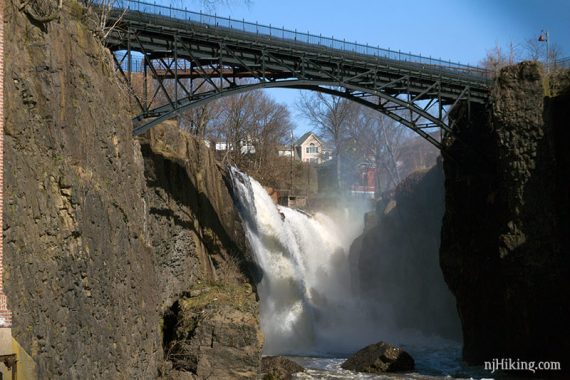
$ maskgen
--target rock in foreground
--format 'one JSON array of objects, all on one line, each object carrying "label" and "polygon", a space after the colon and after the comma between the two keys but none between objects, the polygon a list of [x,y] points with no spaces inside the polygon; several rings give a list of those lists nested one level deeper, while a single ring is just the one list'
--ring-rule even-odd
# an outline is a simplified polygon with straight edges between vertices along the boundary
[{"label": "rock in foreground", "polygon": [[347,359],[341,366],[344,369],[361,372],[376,373],[390,372],[409,371],[414,369],[415,363],[411,355],[402,349],[383,342],[379,342],[368,346],[360,350]]},{"label": "rock in foreground", "polygon": [[283,357],[277,356],[272,356],[268,357],[262,357],[262,372],[265,374],[264,379],[267,380],[286,380],[291,379],[291,374],[299,372],[303,372],[304,368],[295,362],[289,359]]}]

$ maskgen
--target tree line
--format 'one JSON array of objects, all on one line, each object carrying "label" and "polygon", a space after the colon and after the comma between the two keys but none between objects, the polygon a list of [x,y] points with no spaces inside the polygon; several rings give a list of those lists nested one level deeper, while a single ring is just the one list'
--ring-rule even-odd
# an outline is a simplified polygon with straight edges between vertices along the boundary
[{"label": "tree line", "polygon": [[487,50],[486,56],[481,60],[480,65],[494,73],[496,73],[503,67],[514,64],[521,61],[526,60],[541,62],[545,64],[547,70],[557,70],[556,63],[562,56],[562,50],[558,44],[546,40],[550,37],[546,34],[542,34],[539,36],[534,36],[525,40],[523,43],[517,43],[509,42],[505,47],[498,43],[491,49]]},{"label": "tree line", "polygon": [[[292,161],[290,157],[278,154],[292,150],[294,141],[299,137],[294,134],[295,126],[293,116],[304,117],[334,156],[332,163],[335,167],[336,189],[342,192],[348,190],[352,184],[358,181],[358,167],[361,163],[376,169],[378,182],[376,186],[384,191],[394,188],[402,179],[401,157],[402,147],[414,137],[414,133],[385,115],[344,98],[316,92],[301,92],[294,116],[285,104],[280,103],[261,90],[253,90],[231,96],[225,97],[191,109],[179,116],[178,123],[181,128],[209,143],[210,147],[216,149],[219,158],[223,163],[237,166],[254,176],[263,183],[279,188],[292,187],[294,182],[298,184],[303,182],[292,177],[311,177],[309,169],[303,168],[301,163]],[[175,92],[173,81],[166,81],[163,85],[171,95]],[[203,91],[209,91],[208,84],[202,84]]]}]

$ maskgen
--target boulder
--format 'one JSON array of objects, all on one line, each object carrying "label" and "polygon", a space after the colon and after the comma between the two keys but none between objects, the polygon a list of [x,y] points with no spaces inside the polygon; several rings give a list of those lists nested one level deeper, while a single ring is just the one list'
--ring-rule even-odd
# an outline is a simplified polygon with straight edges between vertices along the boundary
[{"label": "boulder", "polygon": [[413,370],[415,365],[414,359],[405,351],[398,347],[396,347],[384,342],[380,342],[365,347],[354,354],[345,361],[341,366],[344,369],[361,372],[376,373],[390,372],[409,371]]},{"label": "boulder", "polygon": [[264,375],[263,380],[286,380],[291,379],[291,374],[299,372],[303,372],[304,368],[295,362],[289,359],[279,356],[270,356],[262,358],[262,372]]}]

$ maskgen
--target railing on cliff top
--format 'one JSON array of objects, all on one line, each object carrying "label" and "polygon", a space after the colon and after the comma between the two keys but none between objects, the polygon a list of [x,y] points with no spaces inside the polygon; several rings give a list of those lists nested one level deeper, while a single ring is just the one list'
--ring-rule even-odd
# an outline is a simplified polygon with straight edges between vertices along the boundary
[{"label": "railing on cliff top", "polygon": [[[200,13],[163,5],[153,4],[137,0],[115,0],[112,6],[116,9],[123,9],[180,20],[216,27],[223,28],[275,38],[294,43],[307,44],[334,49],[346,52],[393,60],[401,62],[421,64],[478,77],[489,77],[489,71],[480,67],[467,65],[456,62],[449,61],[387,49],[321,36],[280,28],[239,20]],[[108,3],[109,0],[93,0],[93,3],[98,4]]]},{"label": "railing on cliff top", "polygon": [[570,57],[566,57],[566,58],[559,59],[550,65],[553,69],[562,68],[570,68]]}]

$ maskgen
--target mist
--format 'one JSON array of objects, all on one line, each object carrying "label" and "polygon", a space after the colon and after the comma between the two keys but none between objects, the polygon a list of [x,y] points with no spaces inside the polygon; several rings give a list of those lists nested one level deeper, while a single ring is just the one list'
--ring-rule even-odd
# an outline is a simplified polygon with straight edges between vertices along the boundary
[{"label": "mist", "polygon": [[[265,336],[264,355],[286,354],[290,355],[345,356],[367,345],[381,340],[400,345],[421,346],[428,344],[444,345],[449,340],[460,340],[459,324],[453,298],[444,283],[438,263],[439,233],[442,209],[430,213],[422,203],[403,205],[392,209],[393,213],[384,215],[384,211],[376,224],[368,227],[364,234],[364,213],[373,206],[366,200],[340,203],[322,213],[311,215],[285,207],[275,205],[259,183],[236,169],[231,169],[234,192],[246,229],[247,236],[263,275],[258,287],[262,330]],[[439,218],[438,226],[422,225],[432,214]],[[407,228],[419,217],[416,231],[398,229]],[[414,216],[414,206],[421,215]],[[441,206],[436,203],[431,205],[436,209]],[[407,202],[401,197],[400,202]]]}]

